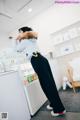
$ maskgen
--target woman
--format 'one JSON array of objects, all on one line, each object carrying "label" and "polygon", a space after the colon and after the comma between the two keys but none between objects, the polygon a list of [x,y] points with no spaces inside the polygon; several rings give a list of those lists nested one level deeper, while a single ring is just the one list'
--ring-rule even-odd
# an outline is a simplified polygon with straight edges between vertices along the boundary
[{"label": "woman", "polygon": [[51,113],[52,116],[57,116],[65,114],[65,112],[66,112],[64,107],[60,99],[55,83],[51,70],[50,66],[47,59],[43,56],[40,54],[38,49],[36,39],[37,41],[37,36],[38,36],[36,32],[33,32],[32,28],[28,27],[23,27],[19,29],[19,33],[20,33],[17,38],[16,40],[20,41],[20,43],[17,48],[17,51],[21,52],[22,51],[26,49],[26,54],[30,61],[33,67],[35,72],[37,73],[40,83],[41,86],[46,96],[50,102],[50,105],[47,106],[47,109],[52,110]]}]

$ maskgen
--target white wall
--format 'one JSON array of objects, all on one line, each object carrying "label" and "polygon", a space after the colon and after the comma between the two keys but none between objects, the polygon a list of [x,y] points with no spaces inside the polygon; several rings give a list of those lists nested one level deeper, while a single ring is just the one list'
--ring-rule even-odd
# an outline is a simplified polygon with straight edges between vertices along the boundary
[{"label": "white wall", "polygon": [[0,31],[0,50],[5,49],[7,47],[11,47],[11,42],[13,42],[9,39],[8,38],[8,34],[6,34],[2,32],[2,34]]},{"label": "white wall", "polygon": [[[39,35],[39,46],[42,53],[45,54],[49,52],[51,49],[52,51],[52,43],[50,41],[51,37],[50,36],[51,33],[56,32],[56,31],[61,29],[67,26],[68,25],[72,24],[80,20],[80,5],[78,4],[72,4],[74,5],[70,4],[71,5],[67,4],[69,5],[63,4],[64,5],[55,4],[55,5],[49,8],[49,9],[35,17],[36,18],[33,18],[28,22],[22,25],[32,26],[30,27],[34,28],[34,30],[38,31]],[[61,86],[62,76],[61,77],[62,73],[60,72],[61,68],[59,67],[61,67],[57,61],[55,62],[53,60],[53,62],[55,68],[53,69],[56,69],[52,71],[54,71],[54,74],[56,74],[55,79],[58,89]]]}]

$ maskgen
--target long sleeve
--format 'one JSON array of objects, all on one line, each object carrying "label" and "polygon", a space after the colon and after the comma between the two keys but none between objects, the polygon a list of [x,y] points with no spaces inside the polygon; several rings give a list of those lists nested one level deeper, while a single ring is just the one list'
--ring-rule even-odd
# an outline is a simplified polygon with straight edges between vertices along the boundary
[{"label": "long sleeve", "polygon": [[16,51],[18,52],[22,52],[26,49],[26,45],[24,41],[22,41],[16,45]]}]

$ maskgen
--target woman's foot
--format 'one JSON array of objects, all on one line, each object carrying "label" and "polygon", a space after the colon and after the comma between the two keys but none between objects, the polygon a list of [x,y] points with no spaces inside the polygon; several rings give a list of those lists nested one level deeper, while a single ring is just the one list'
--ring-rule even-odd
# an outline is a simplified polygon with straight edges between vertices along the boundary
[{"label": "woman's foot", "polygon": [[53,108],[49,105],[48,104],[46,108],[49,110],[53,110]]},{"label": "woman's foot", "polygon": [[58,113],[53,113],[55,112],[51,111],[51,115],[56,117],[57,116],[64,115],[66,112],[66,110],[63,111]]}]

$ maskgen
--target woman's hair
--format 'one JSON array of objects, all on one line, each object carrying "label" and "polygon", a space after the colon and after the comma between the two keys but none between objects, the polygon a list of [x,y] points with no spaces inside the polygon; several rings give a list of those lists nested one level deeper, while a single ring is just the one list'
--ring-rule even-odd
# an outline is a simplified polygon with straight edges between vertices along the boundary
[{"label": "woman's hair", "polygon": [[18,31],[20,32],[21,31],[25,32],[29,31],[33,31],[32,28],[26,26],[26,27],[19,28]]},{"label": "woman's hair", "polygon": [[26,27],[19,28],[18,31],[20,32],[21,30],[24,34],[24,32],[30,32],[26,34],[29,36],[28,37],[28,39],[34,38],[37,39],[37,38],[38,37],[29,31],[33,31],[33,29],[29,27],[26,26]]}]

